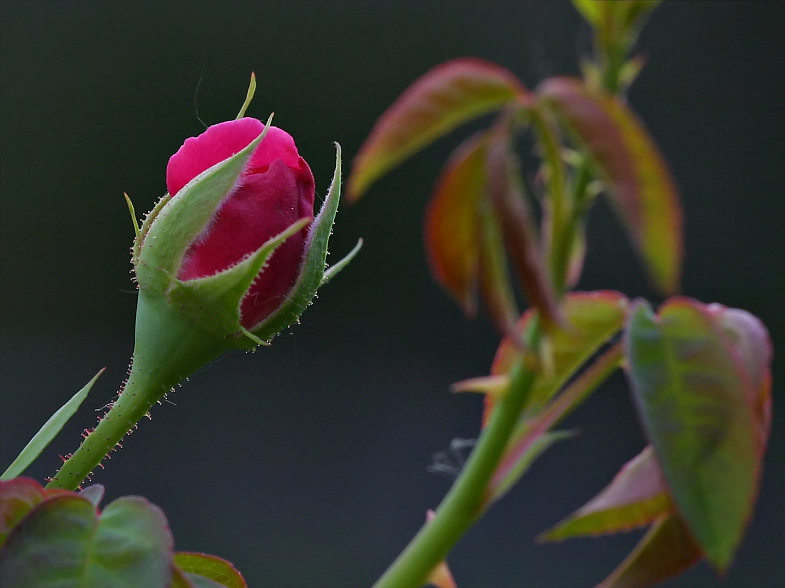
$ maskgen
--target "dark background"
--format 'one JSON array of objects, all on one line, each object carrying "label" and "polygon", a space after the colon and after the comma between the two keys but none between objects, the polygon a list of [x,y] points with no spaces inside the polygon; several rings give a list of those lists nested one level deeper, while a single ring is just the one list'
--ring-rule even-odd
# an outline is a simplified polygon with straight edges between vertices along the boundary
[{"label": "dark background", "polygon": [[[135,295],[130,281],[128,248],[133,234],[121,193],[129,192],[141,214],[163,192],[165,162],[185,138],[203,130],[195,111],[209,124],[235,117],[252,69],[260,85],[249,114],[263,118],[274,109],[277,123],[294,135],[324,194],[331,177],[334,139],[342,142],[347,167],[378,114],[416,77],[443,60],[468,54],[494,60],[517,72],[529,87],[547,75],[577,72],[576,55],[588,48],[588,31],[566,1],[414,2],[302,1],[247,3],[0,3],[2,35],[0,120],[2,136],[2,337],[0,407],[0,464],[4,467],[50,414],[102,366],[109,368],[71,425],[28,473],[40,479],[55,472],[59,454],[75,449],[82,428],[94,425],[96,409],[111,399],[124,376],[131,350]],[[439,142],[377,184],[363,202],[340,210],[331,251],[340,256],[362,235],[367,245],[350,268],[324,290],[298,326],[255,355],[231,354],[194,376],[151,416],[93,479],[106,485],[108,500],[124,494],[144,494],[166,511],[179,549],[210,551],[234,561],[252,586],[349,587],[368,585],[381,573],[448,489],[450,480],[425,471],[434,453],[447,448],[452,438],[476,436],[481,399],[448,395],[450,382],[486,373],[498,340],[485,318],[467,322],[428,276],[421,243],[422,209],[442,162],[466,128]],[[785,347],[783,296],[785,2],[667,2],[654,15],[639,44],[651,60],[629,96],[666,155],[683,192],[687,234],[686,295],[748,309],[767,322],[780,355]],[[583,586],[598,581],[630,550],[640,533],[538,546],[532,538],[595,494],[644,443],[623,379],[617,376],[568,421],[581,435],[552,449],[452,552],[450,562],[460,587]],[[774,362],[775,421],[757,510],[725,586],[785,586],[785,504],[783,363]],[[581,289],[613,288],[656,300],[614,219],[602,205],[591,218],[589,258]],[[702,563],[672,586],[715,586],[719,580]]]}]

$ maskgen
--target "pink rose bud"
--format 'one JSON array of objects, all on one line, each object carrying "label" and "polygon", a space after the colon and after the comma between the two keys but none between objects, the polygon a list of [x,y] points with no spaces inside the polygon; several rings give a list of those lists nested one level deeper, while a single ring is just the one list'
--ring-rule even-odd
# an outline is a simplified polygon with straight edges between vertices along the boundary
[{"label": "pink rose bud", "polygon": [[340,197],[340,150],[331,187],[320,213],[314,220],[314,178],[307,163],[299,154],[290,134],[249,117],[213,125],[198,137],[189,138],[169,160],[166,177],[168,192],[147,216],[133,246],[133,260],[140,292],[137,316],[137,348],[153,349],[165,338],[191,339],[211,355],[232,347],[244,348],[267,341],[298,318],[315,296],[316,289],[349,262],[343,259],[325,273],[328,240]]},{"label": "pink rose bud", "polygon": [[[224,197],[210,222],[187,249],[177,273],[177,278],[185,281],[213,275],[232,266],[261,247],[266,241],[282,232],[298,220],[312,216],[315,192],[313,175],[306,161],[299,155],[292,136],[277,127],[270,127],[264,138],[253,151],[232,189]],[[189,138],[168,161],[166,180],[169,194],[175,199],[185,185],[207,169],[240,151],[263,132],[264,124],[253,118],[242,118],[213,125],[197,137]],[[273,253],[264,270],[255,280],[241,302],[241,325],[250,330],[278,307],[294,284],[301,265],[307,233],[303,228],[283,242]]]}]

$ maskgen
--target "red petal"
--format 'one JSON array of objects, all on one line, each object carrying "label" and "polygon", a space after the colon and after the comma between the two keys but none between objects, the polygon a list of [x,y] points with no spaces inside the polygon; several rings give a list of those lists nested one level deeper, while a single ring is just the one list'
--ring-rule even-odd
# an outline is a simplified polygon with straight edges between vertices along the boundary
[{"label": "red petal", "polygon": [[258,120],[251,118],[244,118],[236,120],[229,121],[211,126],[199,136],[188,138],[176,153],[171,156],[167,166],[166,181],[169,194],[173,196],[186,184],[192,179],[205,170],[236,153],[246,146],[263,131],[264,125]]}]

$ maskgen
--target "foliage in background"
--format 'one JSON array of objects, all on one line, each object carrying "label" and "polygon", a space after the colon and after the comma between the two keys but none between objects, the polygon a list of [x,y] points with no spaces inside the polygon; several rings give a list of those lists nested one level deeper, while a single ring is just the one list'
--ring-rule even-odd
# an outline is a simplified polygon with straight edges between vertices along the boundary
[{"label": "foliage in background", "polygon": [[[676,296],[666,300],[655,314],[649,303],[612,292],[567,292],[578,283],[585,253],[587,214],[599,195],[607,197],[640,257],[654,286],[666,296],[678,292],[683,254],[682,213],[675,182],[648,131],[624,98],[643,61],[629,55],[642,23],[656,2],[575,0],[574,4],[594,30],[594,56],[582,62],[583,78],[551,77],[530,91],[512,73],[495,64],[465,57],[436,66],[411,85],[381,116],[357,156],[348,185],[348,198],[358,200],[371,184],[403,160],[464,122],[494,112],[489,127],[461,143],[443,168],[426,211],[425,246],[433,275],[470,316],[476,312],[478,294],[504,337],[489,375],[458,382],[454,389],[486,394],[485,429],[468,464],[438,510],[383,576],[378,586],[416,586],[493,501],[510,489],[537,456],[568,433],[552,428],[617,368],[624,368],[649,445],[625,465],[606,489],[539,539],[545,541],[606,534],[649,525],[649,530],[629,557],[603,582],[602,586],[644,586],[675,576],[704,556],[721,574],[730,565],[754,506],[771,416],[770,373],[771,349],[766,327],[748,312]],[[542,163],[530,178],[518,162],[515,139],[524,132],[532,136]],[[511,275],[515,275],[531,309],[520,318]],[[539,206],[541,223],[537,228],[534,207]]]},{"label": "foliage in background", "polygon": [[[452,546],[494,502],[510,491],[532,463],[553,444],[573,434],[554,428],[616,370],[624,369],[648,444],[626,463],[603,490],[538,538],[545,542],[649,527],[634,551],[602,582],[603,586],[646,586],[674,576],[704,557],[720,574],[730,566],[754,507],[771,420],[771,345],[764,324],[747,312],[678,296],[683,254],[682,214],[676,185],[658,148],[624,97],[643,62],[630,54],[643,22],[657,1],[573,0],[594,32],[594,55],[582,63],[583,78],[551,77],[529,91],[510,70],[471,57],[449,61],[424,74],[382,115],[357,156],[347,185],[349,199],[358,200],[376,180],[441,136],[476,117],[491,115],[488,127],[461,143],[444,167],[426,211],[425,246],[433,276],[470,316],[476,314],[480,298],[502,337],[489,374],[455,383],[454,390],[486,395],[481,437],[451,491],[376,585],[384,587],[456,586],[445,560]],[[141,497],[123,497],[100,509],[102,486],[73,491],[157,399],[184,375],[181,363],[191,370],[225,348],[257,345],[297,318],[319,287],[344,267],[354,252],[325,272],[326,246],[340,193],[340,158],[325,206],[311,229],[298,280],[278,312],[246,331],[238,313],[245,292],[276,247],[309,223],[308,217],[280,228],[235,267],[210,278],[218,290],[175,272],[188,246],[247,171],[246,162],[263,137],[260,129],[252,142],[203,170],[184,188],[188,198],[211,207],[186,210],[185,197],[164,197],[140,228],[129,199],[136,232],[133,258],[142,288],[135,355],[155,357],[158,363],[133,362],[151,383],[126,386],[126,399],[141,391],[145,401],[124,416],[125,404],[118,402],[95,430],[47,487],[20,476],[76,410],[97,376],[50,419],[0,478],[0,585],[37,586],[55,583],[77,586],[245,586],[242,576],[221,557],[175,551],[164,513]],[[667,299],[655,309],[649,302],[609,291],[576,292],[585,258],[588,213],[599,196],[608,198],[654,285]],[[516,149],[524,133],[534,140],[538,169],[522,169]],[[161,346],[151,325],[181,328]],[[181,344],[179,333],[196,333],[197,349]],[[152,315],[143,305],[151,292],[161,300]],[[253,94],[254,80],[238,117],[243,117]],[[164,249],[151,240],[176,236]],[[521,314],[520,290],[529,309]],[[200,355],[203,341],[209,341],[209,353]]]}]

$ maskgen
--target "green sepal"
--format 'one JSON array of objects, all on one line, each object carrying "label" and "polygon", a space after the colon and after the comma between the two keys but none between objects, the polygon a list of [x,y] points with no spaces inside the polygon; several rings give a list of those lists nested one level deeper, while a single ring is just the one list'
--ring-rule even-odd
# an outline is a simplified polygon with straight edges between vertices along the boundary
[{"label": "green sepal", "polygon": [[145,216],[143,220],[138,233],[135,237],[131,250],[132,254],[132,263],[136,266],[141,250],[142,243],[148,233],[153,222],[157,217],[160,212],[170,199],[168,192],[159,198],[154,206]]},{"label": "green sepal", "polygon": [[179,191],[176,198],[169,198],[160,210],[142,238],[139,254],[136,258],[136,275],[140,288],[162,293],[169,288],[188,248],[208,224],[226,195],[231,191],[252,153],[265,136],[269,128],[271,116],[260,134],[239,152],[209,168],[194,178]]},{"label": "green sepal", "polygon": [[352,250],[340,260],[329,267],[325,269],[322,279],[321,285],[325,285],[331,280],[351,262],[363,246],[363,239],[360,238]]},{"label": "green sepal", "polygon": [[[166,294],[172,306],[206,331],[221,337],[241,335],[245,337],[246,332],[240,323],[240,306],[243,298],[277,247],[294,234],[301,230],[311,221],[310,216],[298,220],[282,232],[268,240],[260,248],[232,267],[213,275],[186,281],[176,280]],[[250,337],[253,344],[261,343],[254,337]]]},{"label": "green sepal", "polygon": [[317,288],[322,284],[324,277],[328,243],[341,195],[341,146],[336,142],[336,160],[333,178],[323,206],[311,225],[305,245],[305,256],[299,277],[286,298],[277,310],[260,323],[249,330],[261,340],[268,341],[278,333],[297,320],[314,298]]}]

